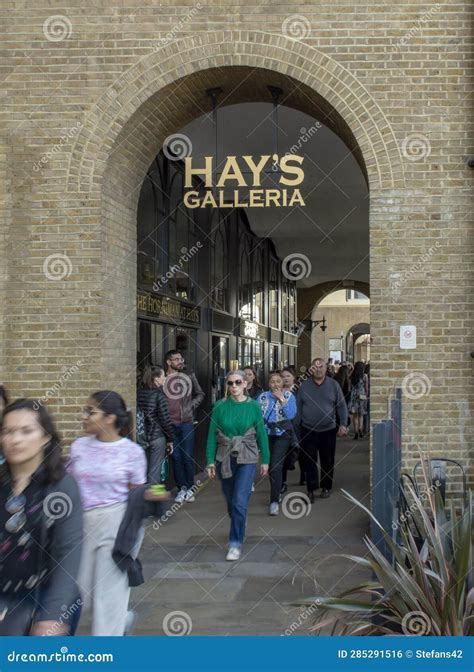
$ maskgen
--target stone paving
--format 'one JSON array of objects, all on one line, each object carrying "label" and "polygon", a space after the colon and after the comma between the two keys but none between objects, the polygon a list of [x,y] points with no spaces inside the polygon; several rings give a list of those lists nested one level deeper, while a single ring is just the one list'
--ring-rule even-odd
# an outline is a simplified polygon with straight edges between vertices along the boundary
[{"label": "stone paving", "polygon": [[[173,629],[195,635],[282,635],[293,623],[292,634],[300,636],[308,635],[308,618],[299,618],[300,610],[290,603],[303,597],[334,594],[366,577],[365,571],[346,559],[329,557],[333,553],[364,554],[363,536],[369,529],[367,517],[342,496],[341,487],[369,504],[369,454],[368,441],[338,440],[335,488],[331,497],[323,500],[317,497],[308,514],[292,499],[288,500],[288,514],[301,517],[289,518],[281,511],[278,517],[268,516],[269,479],[258,481],[250,502],[246,540],[241,560],[236,563],[225,562],[225,554],[229,523],[218,481],[206,482],[198,493],[195,502],[183,505],[167,520],[158,527],[151,522],[147,526],[140,557],[144,567],[145,584],[132,590],[131,605],[140,615],[134,635],[162,635]],[[299,467],[289,474],[289,494],[306,489],[298,485]],[[87,632],[87,618],[83,618],[79,634]]]}]

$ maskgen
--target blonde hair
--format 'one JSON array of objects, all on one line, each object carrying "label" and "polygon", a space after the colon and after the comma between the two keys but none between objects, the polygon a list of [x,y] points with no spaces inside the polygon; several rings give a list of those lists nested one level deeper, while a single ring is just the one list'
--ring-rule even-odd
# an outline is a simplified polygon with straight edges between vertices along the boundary
[{"label": "blonde hair", "polygon": [[227,382],[230,376],[232,375],[236,375],[240,377],[243,381],[244,387],[244,396],[248,396],[247,388],[247,384],[245,379],[245,375],[243,371],[238,369],[236,370],[232,370],[227,373],[225,377],[225,384],[226,382],[225,391],[225,398],[229,397],[228,391],[228,387]]}]

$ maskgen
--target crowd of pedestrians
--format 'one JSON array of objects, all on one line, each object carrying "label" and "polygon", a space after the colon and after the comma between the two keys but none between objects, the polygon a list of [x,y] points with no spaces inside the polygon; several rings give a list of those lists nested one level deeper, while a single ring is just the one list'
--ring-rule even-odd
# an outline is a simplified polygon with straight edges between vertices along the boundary
[{"label": "crowd of pedestrians", "polygon": [[[123,398],[111,389],[92,393],[82,412],[83,435],[74,440],[66,457],[62,452],[62,443],[52,419],[43,403],[23,398],[10,403],[5,387],[0,386],[1,445],[0,471],[0,635],[74,635],[82,611],[90,611],[92,635],[126,635],[132,632],[135,615],[128,607],[131,587],[143,583],[139,554],[146,519],[166,511],[170,494],[163,485],[172,465],[176,504],[187,505],[195,500],[195,415],[205,396],[194,373],[186,370],[182,353],[175,349],[165,354],[163,367],[147,365],[138,380],[136,417],[132,415]],[[279,515],[280,502],[288,488],[287,475],[299,465],[299,486],[306,486],[309,501],[329,498],[333,487],[337,436],[347,436],[351,424],[354,439],[362,438],[368,431],[370,368],[364,362],[331,364],[318,357],[300,378],[291,366],[271,373],[264,389],[254,368],[230,371],[225,380],[225,396],[215,404],[211,414],[206,447],[206,469],[209,479],[219,478],[230,524],[226,561],[236,561],[241,557],[249,505],[257,476],[269,478],[269,516]]]}]

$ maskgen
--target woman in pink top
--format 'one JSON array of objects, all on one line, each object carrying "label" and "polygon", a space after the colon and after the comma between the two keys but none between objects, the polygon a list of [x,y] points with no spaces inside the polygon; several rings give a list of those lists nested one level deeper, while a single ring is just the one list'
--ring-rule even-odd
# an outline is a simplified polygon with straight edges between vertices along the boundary
[{"label": "woman in pink top", "polygon": [[77,439],[71,446],[69,470],[78,483],[84,510],[84,540],[78,581],[85,610],[92,608],[92,635],[103,636],[123,636],[125,628],[130,592],[127,573],[118,568],[112,557],[112,552],[119,527],[126,509],[129,490],[146,482],[146,457],[142,448],[124,436],[130,424],[131,415],[127,410],[123,398],[114,391],[102,391],[92,394],[83,413],[83,427],[88,436]]}]

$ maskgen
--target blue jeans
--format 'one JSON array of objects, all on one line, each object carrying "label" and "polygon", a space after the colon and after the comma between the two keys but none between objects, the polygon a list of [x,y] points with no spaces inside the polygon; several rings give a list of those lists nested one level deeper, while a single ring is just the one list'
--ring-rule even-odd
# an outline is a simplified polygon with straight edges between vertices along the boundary
[{"label": "blue jeans", "polygon": [[236,458],[231,457],[231,465],[232,477],[223,479],[221,473],[221,463],[217,463],[217,474],[221,480],[222,490],[226,500],[228,512],[231,518],[231,524],[229,538],[229,547],[241,547],[244,540],[246,524],[248,502],[251,494],[252,487],[256,474],[256,464],[237,464]]},{"label": "blue jeans", "polygon": [[194,485],[194,462],[193,458],[194,440],[194,427],[193,423],[184,423],[179,425],[173,424],[173,439],[174,449],[172,455],[175,482],[179,490],[184,487],[191,489]]}]

